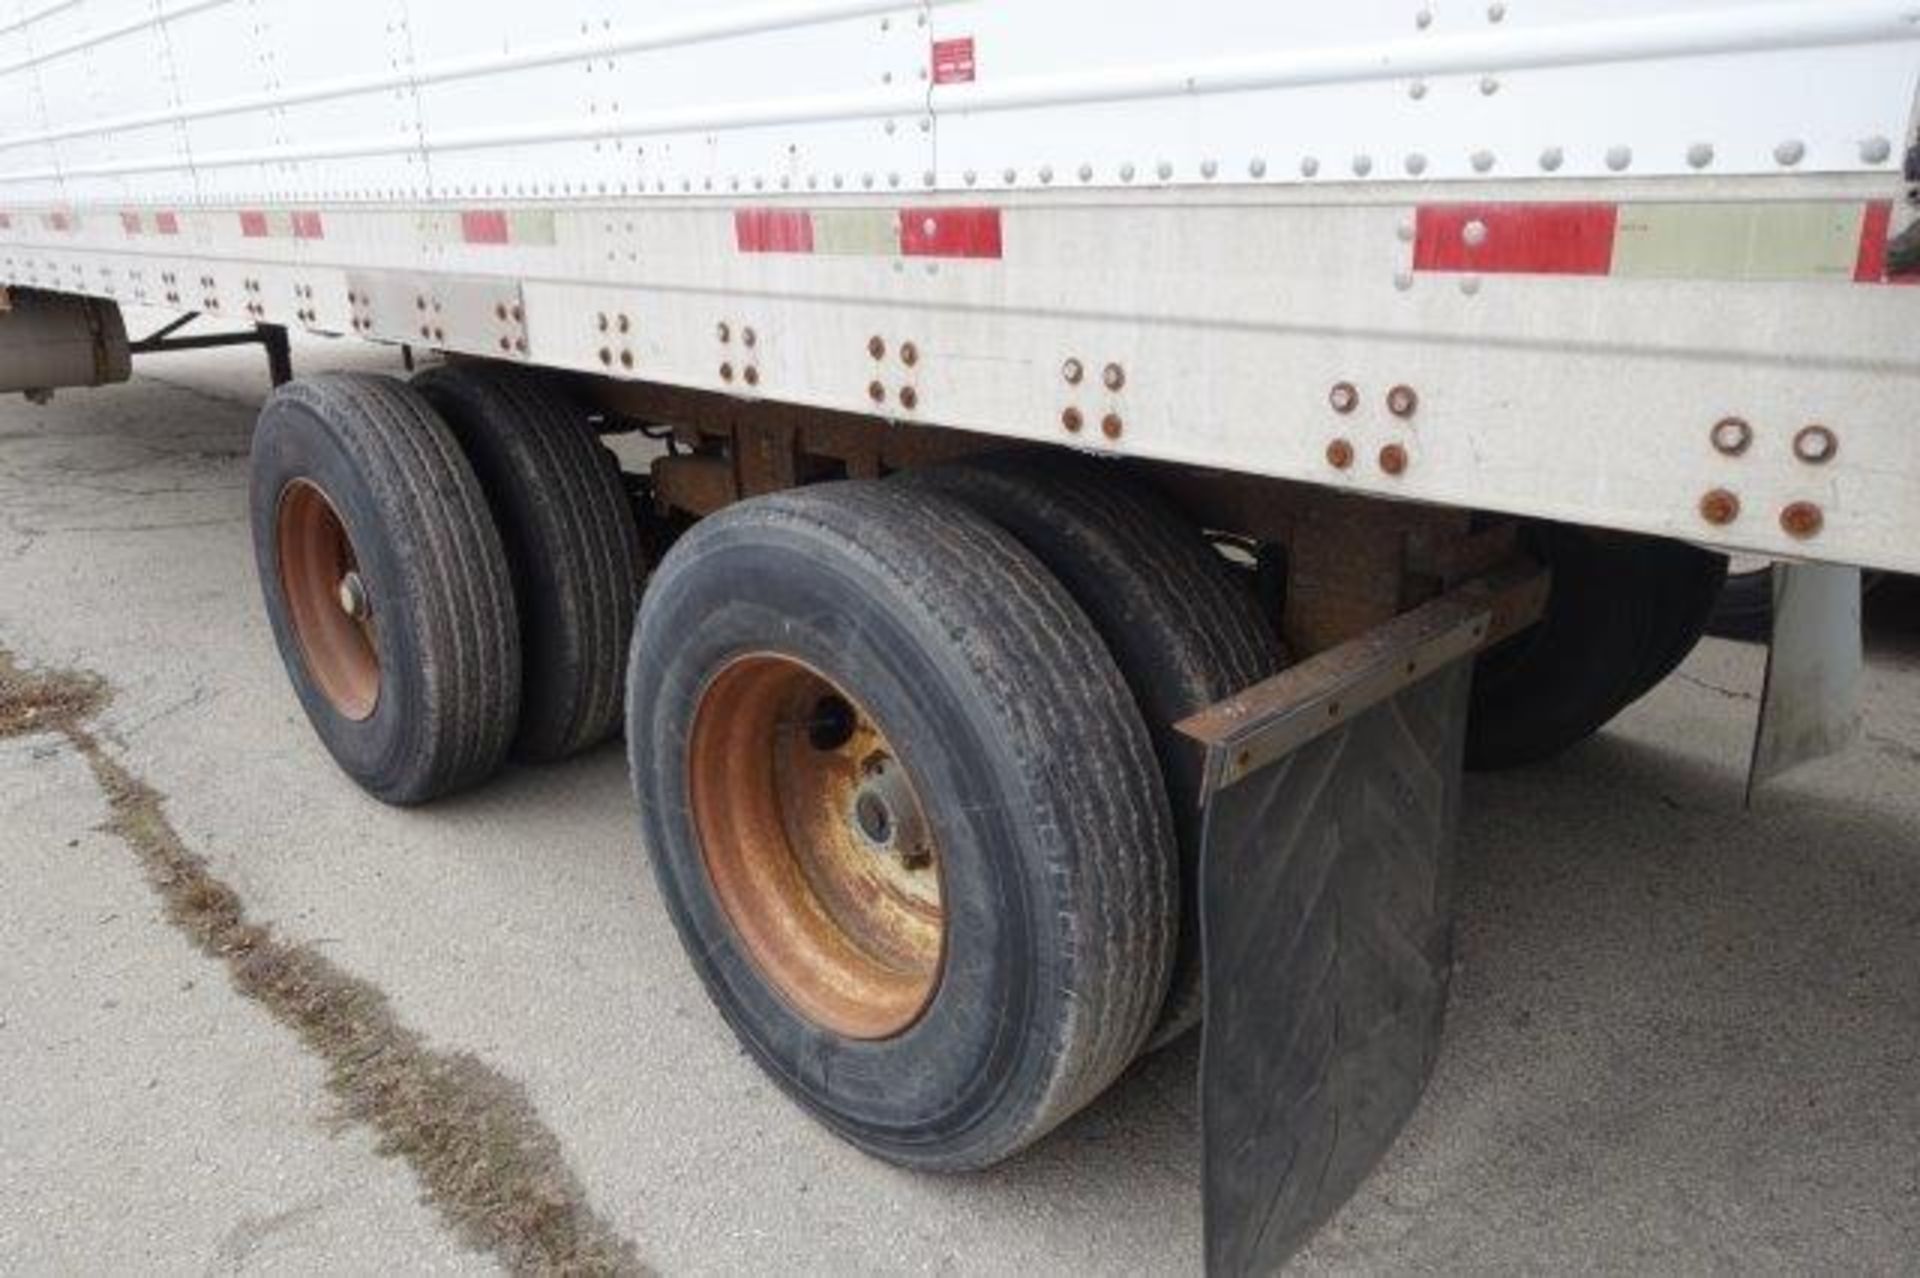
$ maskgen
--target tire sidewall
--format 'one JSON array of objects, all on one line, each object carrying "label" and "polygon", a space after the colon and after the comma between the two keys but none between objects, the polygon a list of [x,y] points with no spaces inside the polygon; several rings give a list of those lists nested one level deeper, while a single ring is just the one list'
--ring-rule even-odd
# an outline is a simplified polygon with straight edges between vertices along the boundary
[{"label": "tire sidewall", "polygon": [[[292,396],[278,395],[264,408],[254,439],[250,484],[251,530],[267,614],[292,684],[312,724],[344,771],[377,794],[391,787],[405,761],[418,756],[420,733],[430,700],[425,685],[426,666],[418,639],[422,623],[411,604],[417,593],[406,550],[396,543],[394,529],[367,477],[322,414]],[[379,663],[379,692],[372,714],[361,720],[349,719],[336,709],[309,672],[279,571],[278,511],[283,493],[296,480],[308,480],[324,493],[345,526],[374,609],[375,649]]]},{"label": "tire sidewall", "polygon": [[[1029,1041],[1066,1013],[1046,1004],[1071,984],[1060,908],[1038,868],[1057,861],[1034,846],[1060,833],[1047,827],[1028,795],[1046,779],[1021,773],[1002,721],[975,696],[949,636],[921,633],[914,618],[881,608],[886,583],[849,572],[822,573],[803,548],[761,543],[729,529],[714,537],[695,532],[656,577],[642,611],[629,684],[630,739],[643,829],[666,905],[712,996],[744,1042],[783,1087],[851,1139],[898,1161],[948,1167],[985,1164],[1021,1142],[1022,1132],[999,1129],[995,1116],[1031,1109],[1017,1100],[1047,1088],[1057,1045]],[[940,850],[947,942],[938,988],[920,1020],[893,1038],[865,1043],[832,1034],[807,1021],[761,979],[712,891],[693,828],[683,763],[699,697],[715,674],[741,655],[770,651],[801,660],[840,684],[877,719],[912,777]],[[674,572],[694,553],[704,561],[697,575]]]}]

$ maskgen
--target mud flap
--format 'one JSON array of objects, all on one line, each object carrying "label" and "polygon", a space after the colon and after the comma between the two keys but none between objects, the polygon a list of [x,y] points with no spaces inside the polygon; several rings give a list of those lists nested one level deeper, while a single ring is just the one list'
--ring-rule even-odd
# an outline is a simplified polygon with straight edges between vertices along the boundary
[{"label": "mud flap", "polygon": [[1750,806],[1757,788],[1800,764],[1838,752],[1857,738],[1861,724],[1857,689],[1864,670],[1860,570],[1821,564],[1782,564],[1773,570],[1773,627],[1763,693],[1748,775],[1747,801]]},{"label": "mud flap", "polygon": [[1207,752],[1208,808],[1204,827],[1200,900],[1206,1006],[1201,1072],[1206,1262],[1210,1274],[1271,1273],[1357,1187],[1411,1115],[1436,1059],[1450,971],[1451,870],[1473,655],[1538,614],[1546,579],[1536,574],[1508,592],[1468,587],[1318,656],[1181,725]]}]

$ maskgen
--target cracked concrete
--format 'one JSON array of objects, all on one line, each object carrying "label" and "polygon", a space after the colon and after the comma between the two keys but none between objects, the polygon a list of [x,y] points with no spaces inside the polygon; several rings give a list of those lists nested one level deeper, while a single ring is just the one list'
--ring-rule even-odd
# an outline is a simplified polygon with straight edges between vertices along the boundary
[{"label": "cracked concrete", "polygon": [[[640,857],[618,748],[554,769],[514,769],[477,793],[412,813],[372,805],[335,773],[299,715],[262,619],[244,522],[246,437],[265,374],[257,351],[178,355],[131,386],[0,405],[0,638],[27,662],[100,670],[118,689],[100,732],[118,756],[167,795],[171,823],[260,921],[379,986],[408,1026],[521,1082],[595,1204],[665,1272],[1191,1272],[1199,1239],[1192,1043],[1152,1058],[1083,1116],[1008,1168],[956,1181],[900,1174],[851,1151],[801,1116],[741,1055],[686,968]],[[1899,585],[1876,598],[1866,743],[1740,805],[1759,652],[1715,641],[1604,735],[1548,767],[1470,781],[1464,814],[1458,993],[1432,1092],[1382,1169],[1300,1258],[1303,1272],[1894,1271],[1920,1249],[1920,792],[1910,743],[1920,742],[1920,594]],[[334,1120],[323,1067],[208,967],[162,918],[121,846],[100,832],[100,799],[82,760],[39,737],[0,746],[0,1126],[0,1256],[20,1271],[467,1272],[494,1267],[443,1227],[410,1171]],[[299,366],[396,369],[392,352],[304,342]]]}]

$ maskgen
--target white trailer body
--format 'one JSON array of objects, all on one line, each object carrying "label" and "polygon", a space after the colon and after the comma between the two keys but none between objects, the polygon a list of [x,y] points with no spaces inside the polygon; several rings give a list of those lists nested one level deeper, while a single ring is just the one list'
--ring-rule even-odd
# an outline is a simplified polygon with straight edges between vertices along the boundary
[{"label": "white trailer body", "polygon": [[1920,13],[1910,1],[1299,5],[1054,3],[800,1],[699,6],[485,3],[16,0],[0,38],[0,281],[1319,484],[1352,491],[1681,537],[1764,554],[1920,570],[1920,455],[1908,426],[1920,383],[1920,293],[1896,286],[1885,247],[1911,221]]}]

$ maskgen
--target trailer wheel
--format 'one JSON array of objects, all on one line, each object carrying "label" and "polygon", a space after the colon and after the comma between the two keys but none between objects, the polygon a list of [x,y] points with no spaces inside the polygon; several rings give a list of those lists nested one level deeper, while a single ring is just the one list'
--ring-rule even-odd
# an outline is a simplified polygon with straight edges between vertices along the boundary
[{"label": "trailer wheel", "polygon": [[629,673],[627,739],[645,839],[665,904],[709,993],[746,1046],[781,1086],[846,1139],[893,1162],[927,1169],[977,1168],[1011,1155],[1095,1097],[1136,1054],[1164,1000],[1176,929],[1174,839],[1149,737],[1102,642],[1067,594],[1013,539],[950,499],[883,483],[827,484],[742,502],[697,524],[661,562],[642,605]]},{"label": "trailer wheel", "polygon": [[1181,928],[1170,991],[1148,1048],[1164,1045],[1199,1022],[1203,1000],[1197,907],[1202,815],[1200,755],[1174,728],[1179,721],[1279,671],[1286,661],[1276,629],[1265,621],[1250,586],[1170,504],[1118,467],[1077,457],[1027,451],[997,454],[904,473],[894,481],[953,496],[1010,533],[1057,578],[1093,622],[1124,676],[1154,742],[1172,810],[1180,854]]},{"label": "trailer wheel", "polygon": [[1604,536],[1566,525],[1537,525],[1527,531],[1526,544],[1554,573],[1545,615],[1537,624],[1481,658],[1476,666],[1467,741],[1467,764],[1473,770],[1494,770],[1547,760],[1590,736],[1669,674],[1699,641],[1725,566],[1723,557],[1676,543]]},{"label": "trailer wheel", "polygon": [[496,770],[511,740],[519,703],[519,647],[511,582],[502,548],[477,481],[446,427],[422,398],[396,380],[363,375],[327,374],[290,382],[275,392],[262,411],[253,439],[250,487],[252,535],[268,616],[292,682],[314,728],[343,770],[371,794],[392,804],[418,803],[474,783]]},{"label": "trailer wheel", "polygon": [[443,416],[477,475],[503,542],[518,604],[522,659],[522,706],[514,754],[533,763],[559,760],[606,740],[619,726],[625,660],[645,573],[638,528],[616,463],[571,403],[520,369],[463,362],[426,370],[412,385]]}]

